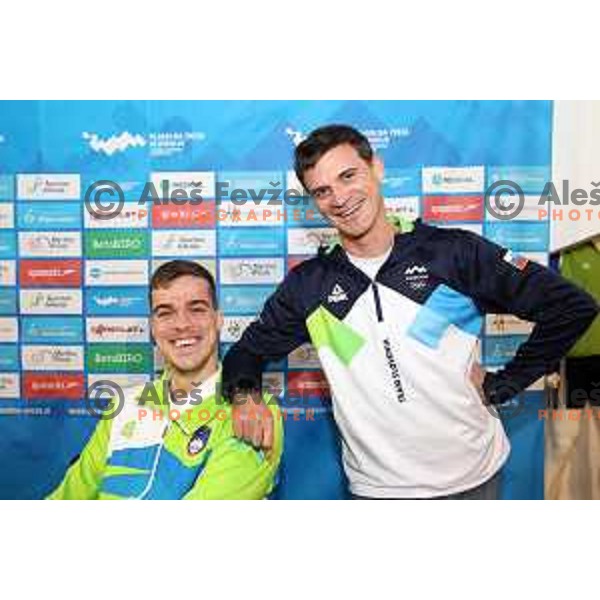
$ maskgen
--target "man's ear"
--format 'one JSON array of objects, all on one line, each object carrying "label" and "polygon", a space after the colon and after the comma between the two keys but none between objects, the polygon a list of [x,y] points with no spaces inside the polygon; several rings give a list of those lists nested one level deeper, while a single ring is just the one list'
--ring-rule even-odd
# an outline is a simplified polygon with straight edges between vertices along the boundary
[{"label": "man's ear", "polygon": [[217,312],[217,329],[220,334],[224,321],[224,317],[222,312],[219,309]]}]

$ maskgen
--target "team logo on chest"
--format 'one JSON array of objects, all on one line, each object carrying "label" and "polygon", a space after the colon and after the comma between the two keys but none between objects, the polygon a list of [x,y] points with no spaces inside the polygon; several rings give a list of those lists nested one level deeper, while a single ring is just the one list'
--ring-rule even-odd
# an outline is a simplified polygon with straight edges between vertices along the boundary
[{"label": "team logo on chest", "polygon": [[211,431],[209,427],[206,426],[202,426],[196,430],[188,443],[187,449],[188,455],[194,456],[198,454],[205,448],[209,438]]},{"label": "team logo on chest", "polygon": [[406,268],[404,272],[405,279],[412,290],[419,290],[425,288],[429,282],[429,272],[425,266],[415,264]]},{"label": "team logo on chest", "polygon": [[347,301],[348,299],[347,294],[339,284],[335,284],[328,298],[328,303],[337,303],[343,301]]}]

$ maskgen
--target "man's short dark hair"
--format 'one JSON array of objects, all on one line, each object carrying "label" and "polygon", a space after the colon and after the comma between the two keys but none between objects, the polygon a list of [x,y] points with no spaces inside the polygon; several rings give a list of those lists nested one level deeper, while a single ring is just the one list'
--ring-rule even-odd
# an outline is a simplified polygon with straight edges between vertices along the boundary
[{"label": "man's short dark hair", "polygon": [[152,291],[161,288],[167,287],[175,280],[183,276],[191,276],[203,279],[208,282],[213,306],[217,310],[218,304],[215,281],[211,273],[203,266],[193,261],[181,260],[173,260],[163,264],[153,273],[150,284],[150,306],[152,306]]},{"label": "man's short dark hair", "polygon": [[304,175],[306,171],[314,167],[321,157],[330,150],[340,145],[347,144],[352,146],[363,160],[371,163],[373,158],[373,150],[367,138],[357,130],[352,127],[345,125],[334,124],[319,128],[311,132],[307,138],[296,147],[294,161],[294,169],[299,180],[304,186]]}]

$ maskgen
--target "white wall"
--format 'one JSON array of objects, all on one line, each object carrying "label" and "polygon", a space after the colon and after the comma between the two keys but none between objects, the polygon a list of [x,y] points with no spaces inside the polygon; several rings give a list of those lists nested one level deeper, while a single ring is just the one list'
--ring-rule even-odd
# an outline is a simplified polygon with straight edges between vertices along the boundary
[{"label": "white wall", "polygon": [[[589,193],[594,188],[591,182],[600,182],[600,101],[555,101],[554,106],[553,157],[552,179],[562,199],[562,180],[569,179],[571,191],[577,188],[585,189]],[[555,251],[575,244],[600,234],[600,205],[594,206],[587,205],[580,207],[571,205],[561,207],[564,215],[562,221],[555,219],[551,222],[551,249]],[[578,211],[580,217],[579,221],[567,219],[569,211]],[[591,220],[584,211],[594,209]]]}]

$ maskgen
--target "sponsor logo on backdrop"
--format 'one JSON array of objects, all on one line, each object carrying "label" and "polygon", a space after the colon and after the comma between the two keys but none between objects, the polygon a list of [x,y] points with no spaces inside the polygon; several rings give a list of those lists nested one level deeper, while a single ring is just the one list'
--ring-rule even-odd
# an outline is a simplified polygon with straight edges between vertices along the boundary
[{"label": "sponsor logo on backdrop", "polygon": [[87,361],[88,372],[99,373],[110,373],[114,372],[137,373],[150,373],[152,370],[152,348],[146,344],[91,344],[88,346]]},{"label": "sponsor logo on backdrop", "polygon": [[81,232],[19,232],[19,248],[20,256],[28,258],[63,257],[68,258],[82,256],[81,236]]},{"label": "sponsor logo on backdrop", "polygon": [[10,203],[0,203],[0,229],[6,229],[14,227],[14,204]]},{"label": "sponsor logo on backdrop", "polygon": [[285,390],[284,383],[284,374],[280,372],[267,372],[263,374],[263,392],[269,393],[276,397],[280,397]]},{"label": "sponsor logo on backdrop", "polygon": [[398,215],[413,221],[417,219],[420,215],[420,198],[417,196],[412,196],[408,197],[400,197],[386,198],[384,199],[386,214],[391,215]]},{"label": "sponsor logo on backdrop", "polygon": [[[163,198],[171,198],[172,190],[182,190],[193,199],[198,199],[198,195],[202,200],[215,199],[215,173],[211,171],[203,171],[201,172],[153,172],[151,175],[151,183],[154,187],[155,192],[154,197]],[[190,195],[193,190],[197,192],[194,197]],[[181,195],[183,200],[183,194],[179,194]]]},{"label": "sponsor logo on backdrop", "polygon": [[19,291],[20,301],[21,313],[34,315],[55,314],[76,315],[82,313],[82,291],[79,289],[47,290],[33,289],[27,289]]},{"label": "sponsor logo on backdrop", "polygon": [[485,179],[483,166],[476,166],[472,167],[425,167],[422,171],[422,180],[423,192],[426,194],[450,194],[454,193],[471,194],[480,194],[484,192],[484,183]]},{"label": "sponsor logo on backdrop", "polygon": [[17,304],[16,289],[0,289],[0,315],[9,315],[13,314],[17,312]]},{"label": "sponsor logo on backdrop", "polygon": [[[528,195],[523,197],[523,204],[519,211],[515,211],[511,219],[515,221],[547,221],[549,217],[546,210],[540,210],[539,197]],[[487,209],[486,214],[486,219],[493,221],[506,221],[500,217],[499,218],[498,214]],[[509,196],[504,205],[508,208],[508,203],[511,201]]]},{"label": "sponsor logo on backdrop", "polygon": [[148,285],[148,263],[144,260],[88,260],[85,265],[86,275],[85,277],[86,285],[95,286],[134,285]]},{"label": "sponsor logo on backdrop", "polygon": [[12,286],[16,285],[16,260],[0,260],[0,285],[5,286]]},{"label": "sponsor logo on backdrop", "polygon": [[[374,150],[385,150],[396,141],[411,136],[411,129],[405,126],[397,127],[360,129],[361,133],[368,139],[370,144]],[[309,134],[297,129],[293,126],[286,126],[283,131],[284,133],[296,147],[306,138]]]},{"label": "sponsor logo on backdrop", "polygon": [[114,212],[109,220],[101,214],[88,210],[84,210],[84,227],[90,229],[115,229],[133,229],[131,228],[139,229],[148,227],[149,217],[149,212],[148,208],[129,202],[124,202],[121,212]]},{"label": "sponsor logo on backdrop", "polygon": [[8,200],[10,201],[14,200],[13,176],[9,175],[0,175],[0,201]]},{"label": "sponsor logo on backdrop", "polygon": [[389,198],[418,196],[421,192],[421,173],[419,169],[398,169],[392,168],[385,170],[384,177],[381,186],[381,192],[384,197]]},{"label": "sponsor logo on backdrop", "polygon": [[220,290],[220,301],[221,309],[227,314],[233,314],[254,315],[260,312],[266,300],[275,290],[275,286],[259,287],[252,287],[222,286]]},{"label": "sponsor logo on backdrop", "polygon": [[16,244],[16,236],[14,231],[0,231],[0,258],[15,258],[17,249]]},{"label": "sponsor logo on backdrop", "polygon": [[219,221],[221,227],[254,227],[259,226],[266,227],[281,226],[286,217],[286,212],[284,206],[263,206],[252,203],[248,203],[237,205],[232,202],[227,201],[220,204],[217,212]]},{"label": "sponsor logo on backdrop", "polygon": [[93,132],[82,132],[82,138],[92,152],[103,154],[110,157],[116,154],[124,153],[131,149],[146,148],[150,158],[163,158],[175,156],[184,152],[192,144],[206,141],[206,133],[202,131],[172,131],[166,132],[158,131],[146,133],[123,131],[106,137]]},{"label": "sponsor logo on backdrop", "polygon": [[82,346],[56,346],[28,345],[22,347],[22,361],[24,370],[40,370],[44,371],[61,370],[65,370],[69,371],[73,370],[82,371],[84,362],[84,351]]},{"label": "sponsor logo on backdrop", "polygon": [[19,371],[18,349],[15,344],[7,344],[5,345],[0,345],[0,370],[5,371]]},{"label": "sponsor logo on backdrop", "polygon": [[148,233],[144,231],[89,231],[85,237],[85,252],[87,258],[114,258],[118,257],[131,258],[141,258],[147,256],[149,247],[148,240]]},{"label": "sponsor logo on backdrop", "polygon": [[60,343],[70,343],[74,344],[83,342],[83,323],[81,318],[77,317],[60,315],[47,317],[43,316],[23,317],[22,322],[22,339],[23,343],[37,344],[45,344],[49,342]]},{"label": "sponsor logo on backdrop", "polygon": [[547,182],[551,176],[551,168],[548,166],[493,166],[488,168],[488,180],[490,184],[503,180],[515,182],[526,194],[541,194]]},{"label": "sponsor logo on backdrop", "polygon": [[67,260],[61,261],[33,260],[25,259],[20,261],[19,266],[20,271],[19,276],[21,285],[31,287],[41,287],[54,286],[61,287],[70,286],[77,287],[81,286],[81,260]]},{"label": "sponsor logo on backdrop", "polygon": [[144,318],[121,318],[117,317],[113,318],[103,317],[105,318],[88,318],[86,323],[87,333],[87,340],[92,343],[99,342],[148,342],[150,338],[149,333],[149,326],[148,319]]},{"label": "sponsor logo on backdrop", "polygon": [[337,233],[335,229],[331,228],[300,228],[298,229],[290,229],[288,232],[288,254],[297,255],[315,254],[320,246],[327,246],[337,239]]},{"label": "sponsor logo on backdrop", "polygon": [[547,222],[526,223],[510,222],[487,222],[485,231],[486,236],[495,243],[521,253],[528,252],[544,252],[548,249],[549,225]]},{"label": "sponsor logo on backdrop", "polygon": [[328,384],[324,375],[321,371],[290,371],[288,374],[288,396],[292,398],[297,397],[307,398],[313,396],[323,399],[330,397],[330,392]]},{"label": "sponsor logo on backdrop", "polygon": [[502,336],[488,336],[484,338],[484,364],[490,366],[501,366],[505,364],[514,357],[519,346],[527,340],[528,335],[504,335]]},{"label": "sponsor logo on backdrop", "polygon": [[104,138],[95,133],[82,132],[82,138],[88,142],[88,146],[93,152],[105,154],[107,156],[111,156],[115,154],[124,152],[130,148],[146,147],[147,143],[145,137],[139,134],[132,134],[126,131],[119,134]]},{"label": "sponsor logo on backdrop", "polygon": [[320,369],[321,366],[317,350],[310,344],[304,344],[288,355],[288,366],[292,369]]},{"label": "sponsor logo on backdrop", "polygon": [[[191,261],[201,265],[205,268],[216,278],[216,259],[199,259],[193,260]],[[154,272],[162,265],[173,260],[170,258],[166,259],[157,259],[152,261],[152,272]],[[186,260],[190,260],[189,258]]]},{"label": "sponsor logo on backdrop", "polygon": [[148,313],[148,299],[146,286],[132,289],[123,288],[101,289],[93,289],[88,290],[86,303],[87,313],[91,315],[109,315],[114,314],[133,315],[137,314],[139,315]]},{"label": "sponsor logo on backdrop", "polygon": [[16,399],[20,397],[20,385],[19,374],[13,373],[0,373],[0,398],[5,399]]},{"label": "sponsor logo on backdrop", "polygon": [[484,216],[484,204],[482,196],[424,196],[424,216],[427,221],[482,221]]},{"label": "sponsor logo on backdrop", "polygon": [[85,390],[84,377],[83,373],[42,374],[29,372],[24,374],[23,378],[24,388],[24,396],[26,400],[49,399],[58,399],[75,400],[82,399],[85,394]]},{"label": "sponsor logo on backdrop", "polygon": [[211,228],[215,226],[216,221],[215,204],[210,202],[204,202],[200,205],[196,206],[189,204],[180,206],[162,205],[152,205],[152,223],[155,228]]},{"label": "sponsor logo on backdrop", "polygon": [[247,328],[254,319],[252,316],[224,316],[224,324],[221,333],[221,342],[226,343],[232,343],[238,341],[246,328]]},{"label": "sponsor logo on backdrop", "polygon": [[514,315],[502,314],[490,314],[486,316],[486,333],[489,335],[529,335],[533,328],[533,324],[529,322],[520,319]]},{"label": "sponsor logo on backdrop", "polygon": [[222,259],[219,261],[220,275],[220,280],[222,284],[270,284],[277,283],[283,279],[284,273],[284,263],[283,258],[256,258],[252,259]]},{"label": "sponsor logo on backdrop", "polygon": [[117,373],[103,373],[101,374],[92,374],[88,375],[88,388],[90,388],[101,381],[110,381],[123,390],[140,386],[143,386],[151,380],[151,375],[130,373],[129,374]]},{"label": "sponsor logo on backdrop", "polygon": [[2,317],[0,320],[0,342],[9,343],[14,343],[18,342],[18,322],[16,317]]},{"label": "sponsor logo on backdrop", "polygon": [[225,257],[245,255],[255,256],[267,256],[282,255],[284,252],[284,242],[283,229],[272,229],[269,231],[229,228],[225,229],[221,228],[218,232],[219,240],[219,252],[221,256]]},{"label": "sponsor logo on backdrop", "polygon": [[216,231],[212,230],[202,230],[198,231],[153,231],[152,238],[153,256],[214,256],[216,253]]},{"label": "sponsor logo on backdrop", "polygon": [[17,198],[20,200],[76,200],[80,198],[80,174],[17,174]]},{"label": "sponsor logo on backdrop", "polygon": [[17,206],[18,212],[18,225],[20,229],[35,230],[52,230],[79,229],[81,225],[81,205],[74,203],[23,202]]}]

